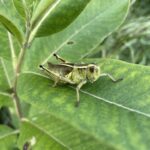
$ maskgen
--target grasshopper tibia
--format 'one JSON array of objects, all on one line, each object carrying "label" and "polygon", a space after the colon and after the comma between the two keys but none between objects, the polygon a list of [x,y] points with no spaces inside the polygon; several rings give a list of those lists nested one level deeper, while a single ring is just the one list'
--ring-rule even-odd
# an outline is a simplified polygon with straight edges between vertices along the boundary
[{"label": "grasshopper tibia", "polygon": [[105,76],[109,77],[114,83],[118,82],[124,79],[122,78],[116,79],[111,75],[107,73],[104,73],[100,75],[100,77]]}]

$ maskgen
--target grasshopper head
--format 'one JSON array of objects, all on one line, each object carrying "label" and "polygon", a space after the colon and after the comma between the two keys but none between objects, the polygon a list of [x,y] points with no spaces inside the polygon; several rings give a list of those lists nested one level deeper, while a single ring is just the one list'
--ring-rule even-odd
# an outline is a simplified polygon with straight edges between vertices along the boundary
[{"label": "grasshopper head", "polygon": [[88,66],[87,77],[89,81],[93,83],[95,81],[99,78],[100,74],[100,67],[94,64],[89,64]]}]

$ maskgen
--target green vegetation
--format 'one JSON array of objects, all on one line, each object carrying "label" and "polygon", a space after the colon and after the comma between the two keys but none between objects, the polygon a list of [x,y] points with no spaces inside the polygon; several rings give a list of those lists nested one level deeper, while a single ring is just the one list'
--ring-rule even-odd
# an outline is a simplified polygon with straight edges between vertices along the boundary
[{"label": "green vegetation", "polygon": [[[150,89],[150,56],[149,52],[150,46],[149,42],[150,24],[150,20],[149,0],[138,1],[120,0],[43,0],[4,0],[0,2],[0,146],[2,150],[12,150],[16,149],[33,150],[59,150],[63,149],[84,150],[148,150],[150,146],[150,97],[149,93]],[[53,83],[39,68],[39,64],[46,65],[47,61],[57,63],[53,56],[54,52],[72,63],[89,63],[93,62],[100,66],[102,73],[105,72],[110,74],[116,78],[123,78],[121,82],[113,83],[108,77],[102,77],[92,84],[87,82],[80,91],[80,103],[79,107],[73,107],[76,100],[76,91],[74,86],[70,85],[58,85],[56,88],[52,87]]]}]

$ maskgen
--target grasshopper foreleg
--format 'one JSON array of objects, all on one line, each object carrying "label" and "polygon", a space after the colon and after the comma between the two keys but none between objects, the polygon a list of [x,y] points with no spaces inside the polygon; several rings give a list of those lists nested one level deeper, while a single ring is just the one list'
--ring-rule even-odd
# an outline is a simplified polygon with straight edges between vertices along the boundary
[{"label": "grasshopper foreleg", "polygon": [[124,79],[122,78],[116,79],[111,75],[107,73],[104,73],[100,75],[100,77],[105,76],[109,77],[113,82],[118,82]]},{"label": "grasshopper foreleg", "polygon": [[77,86],[76,88],[77,100],[75,104],[76,108],[77,107],[79,106],[80,98],[79,91],[81,87],[85,84],[86,84],[87,81],[83,80],[85,81],[80,82]]}]

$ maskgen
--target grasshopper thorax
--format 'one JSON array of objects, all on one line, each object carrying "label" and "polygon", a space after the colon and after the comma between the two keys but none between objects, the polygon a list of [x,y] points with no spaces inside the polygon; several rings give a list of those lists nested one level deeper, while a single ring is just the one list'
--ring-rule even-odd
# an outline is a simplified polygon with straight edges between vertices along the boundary
[{"label": "grasshopper thorax", "polygon": [[87,79],[91,82],[93,83],[95,81],[100,77],[100,67],[94,64],[89,64],[87,67]]}]

